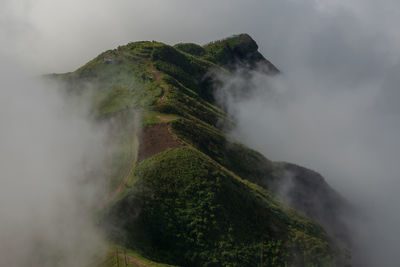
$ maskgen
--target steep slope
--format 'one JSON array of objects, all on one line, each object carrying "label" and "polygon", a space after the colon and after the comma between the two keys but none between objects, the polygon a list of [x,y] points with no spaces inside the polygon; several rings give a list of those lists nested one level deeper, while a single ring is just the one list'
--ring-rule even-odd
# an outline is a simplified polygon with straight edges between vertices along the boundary
[{"label": "steep slope", "polygon": [[[256,266],[260,259],[262,246],[264,246],[265,264],[269,266],[284,266],[284,263],[306,265],[316,264],[320,265],[327,264],[335,252],[335,248],[331,246],[328,237],[317,224],[279,203],[265,190],[241,179],[219,165],[210,158],[190,147],[183,147],[163,152],[143,161],[136,167],[133,176],[137,179],[130,192],[110,209],[106,223],[106,228],[115,242],[121,242],[128,247],[135,248],[147,256],[166,263],[187,266],[198,266],[209,265],[224,266],[233,264],[239,266]],[[303,252],[309,253],[303,258]]]},{"label": "steep slope", "polygon": [[[93,95],[93,114],[100,120],[107,121],[112,124],[112,134],[110,138],[110,197],[102,213],[101,223],[112,242],[139,252],[150,259],[174,265],[193,266],[255,266],[262,262],[266,266],[344,266],[346,254],[338,244],[337,239],[346,236],[345,228],[338,219],[342,209],[346,209],[346,202],[332,190],[320,176],[313,172],[291,164],[272,162],[259,153],[230,138],[217,125],[233,125],[234,121],[214,101],[214,82],[208,73],[218,71],[230,75],[237,66],[247,69],[260,68],[271,76],[280,72],[259,53],[257,43],[246,33],[202,46],[194,44],[179,44],[172,46],[157,42],[135,42],[103,53],[75,72],[50,76],[66,84],[69,91],[78,93],[91,87]],[[286,184],[289,178],[291,183],[289,193],[282,195],[281,185]]]}]

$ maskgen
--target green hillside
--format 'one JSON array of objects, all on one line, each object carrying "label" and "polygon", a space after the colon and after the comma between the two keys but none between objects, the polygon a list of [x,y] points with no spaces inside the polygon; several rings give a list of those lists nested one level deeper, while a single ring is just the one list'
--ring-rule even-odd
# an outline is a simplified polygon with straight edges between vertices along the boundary
[{"label": "green hillside", "polygon": [[[109,195],[103,209],[99,213],[99,223],[110,240],[110,252],[105,259],[99,259],[97,266],[123,266],[124,257],[114,250],[128,251],[131,266],[158,266],[162,263],[177,266],[278,266],[345,266],[348,253],[342,245],[346,237],[346,229],[336,216],[346,207],[346,202],[328,186],[319,174],[292,164],[273,162],[228,136],[223,130],[236,123],[214,101],[215,82],[209,74],[216,71],[229,75],[238,67],[251,69],[258,67],[271,76],[278,74],[279,70],[260,54],[256,43],[248,34],[241,34],[202,46],[190,43],[182,43],[172,46],[157,42],[134,42],[103,53],[74,72],[50,76],[66,85],[69,91],[77,93],[90,89],[92,95],[92,112],[96,119],[110,123],[112,127],[109,143]],[[288,181],[288,172],[293,180],[289,195],[293,196],[289,201],[281,199],[279,185]]]}]

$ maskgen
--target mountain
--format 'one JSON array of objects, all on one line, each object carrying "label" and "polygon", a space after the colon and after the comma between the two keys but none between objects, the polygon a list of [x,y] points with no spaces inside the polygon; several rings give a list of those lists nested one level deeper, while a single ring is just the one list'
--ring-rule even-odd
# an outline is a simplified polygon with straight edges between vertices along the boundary
[{"label": "mountain", "polygon": [[134,42],[103,53],[74,72],[49,76],[63,83],[71,93],[80,93],[86,90],[92,91],[93,117],[111,125],[108,157],[109,193],[98,215],[99,224],[105,232],[110,242],[110,252],[105,260],[97,264],[103,266],[117,266],[115,262],[125,260],[122,251],[128,251],[128,261],[136,266],[165,264],[183,266],[346,266],[349,254],[347,230],[340,217],[349,207],[345,200],[330,187],[318,173],[290,163],[274,162],[229,136],[226,129],[234,126],[234,119],[213,99],[218,84],[209,73],[217,71],[232,76],[237,68],[262,71],[268,75],[279,75],[279,70],[261,54],[255,41],[248,34],[240,34],[202,46],[191,43],[181,43],[173,46],[153,41]]}]

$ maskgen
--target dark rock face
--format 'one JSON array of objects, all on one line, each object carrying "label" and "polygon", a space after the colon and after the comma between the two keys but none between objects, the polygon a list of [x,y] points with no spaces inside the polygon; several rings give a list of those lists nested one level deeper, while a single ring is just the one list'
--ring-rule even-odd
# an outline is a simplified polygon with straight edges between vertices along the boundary
[{"label": "dark rock face", "polygon": [[240,37],[240,42],[232,49],[233,53],[236,63],[243,64],[249,64],[249,67],[253,69],[256,68],[262,68],[270,74],[274,74],[279,73],[279,70],[258,51],[258,46],[256,42],[247,34],[242,34],[238,36]]}]

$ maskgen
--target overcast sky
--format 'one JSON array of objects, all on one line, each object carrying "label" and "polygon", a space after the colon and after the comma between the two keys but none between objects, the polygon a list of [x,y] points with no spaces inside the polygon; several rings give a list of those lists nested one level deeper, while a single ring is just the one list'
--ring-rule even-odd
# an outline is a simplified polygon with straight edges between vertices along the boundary
[{"label": "overcast sky", "polygon": [[262,53],[284,73],[283,78],[272,81],[255,75],[254,82],[259,93],[254,98],[236,103],[239,121],[238,127],[233,133],[272,159],[290,161],[301,164],[321,172],[331,184],[347,197],[367,209],[377,211],[370,214],[375,228],[366,228],[377,234],[365,237],[365,244],[373,243],[365,253],[372,255],[374,266],[397,266],[398,248],[400,234],[397,229],[400,224],[399,191],[400,125],[399,121],[400,77],[399,51],[400,47],[400,2],[393,0],[378,1],[368,0],[264,0],[212,0],[195,1],[181,0],[71,0],[67,1],[43,0],[1,0],[0,5],[0,54],[3,59],[1,65],[3,69],[11,62],[30,75],[46,73],[73,71],[103,51],[134,41],[143,40],[156,40],[171,44],[182,42],[194,42],[202,44],[238,33],[248,32],[257,42]]},{"label": "overcast sky", "polygon": [[352,71],[347,76],[351,81],[366,77],[391,63],[396,62],[398,57],[396,51],[400,41],[400,34],[396,27],[399,15],[399,4],[395,1],[356,0],[351,1],[337,0],[298,0],[277,0],[263,1],[257,0],[241,1],[237,0],[201,1],[167,0],[84,0],[55,1],[51,0],[23,0],[19,1],[3,0],[0,4],[0,23],[2,46],[7,54],[13,54],[23,61],[25,65],[29,62],[32,68],[45,72],[58,72],[74,70],[103,51],[131,41],[144,40],[157,40],[171,44],[179,42],[193,42],[204,43],[237,33],[248,32],[259,44],[261,51],[284,71],[306,65],[322,72],[335,70],[342,76],[347,71]]}]

